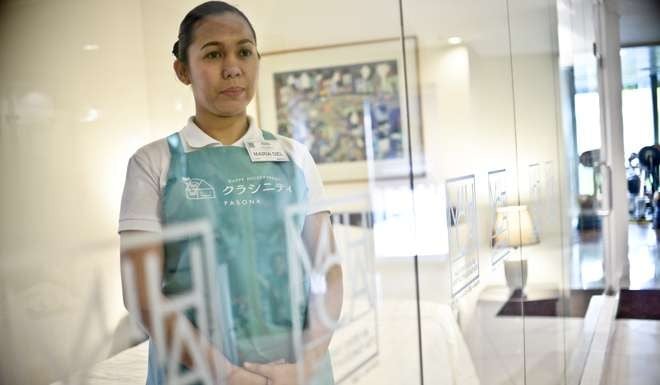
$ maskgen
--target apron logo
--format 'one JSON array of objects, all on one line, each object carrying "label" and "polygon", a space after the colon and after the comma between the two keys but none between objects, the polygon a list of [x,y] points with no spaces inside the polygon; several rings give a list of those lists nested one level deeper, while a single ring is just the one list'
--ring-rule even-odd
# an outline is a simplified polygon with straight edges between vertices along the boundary
[{"label": "apron logo", "polygon": [[185,191],[186,199],[190,200],[211,199],[216,199],[216,194],[215,189],[209,183],[204,180],[200,178],[185,178],[185,177],[181,179],[185,185]]}]

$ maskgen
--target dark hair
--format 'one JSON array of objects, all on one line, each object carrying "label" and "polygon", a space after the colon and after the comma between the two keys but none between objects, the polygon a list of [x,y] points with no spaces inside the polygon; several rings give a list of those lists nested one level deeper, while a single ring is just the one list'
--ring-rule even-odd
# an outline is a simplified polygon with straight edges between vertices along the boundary
[{"label": "dark hair", "polygon": [[178,39],[174,44],[172,52],[176,58],[185,63],[188,61],[187,50],[192,43],[195,25],[207,16],[212,15],[218,15],[230,12],[235,14],[244,19],[251,31],[256,45],[256,34],[252,25],[246,15],[237,8],[223,1],[208,1],[199,5],[188,12],[182,21],[179,28]]}]

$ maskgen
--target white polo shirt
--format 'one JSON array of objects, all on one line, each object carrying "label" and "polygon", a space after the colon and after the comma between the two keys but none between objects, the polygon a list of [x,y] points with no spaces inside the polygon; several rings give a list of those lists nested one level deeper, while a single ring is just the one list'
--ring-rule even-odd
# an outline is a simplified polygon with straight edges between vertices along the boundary
[{"label": "white polo shirt", "polygon": [[[118,231],[134,230],[156,232],[160,232],[162,224],[161,207],[161,198],[167,179],[171,156],[166,137],[139,148],[129,161],[121,204]],[[309,190],[309,200],[310,206],[317,206],[315,210],[310,210],[309,214],[322,211],[330,211],[324,208],[320,210],[318,205],[324,201],[325,194],[320,175],[311,155],[305,146],[295,140],[275,134],[292,161],[302,170]],[[190,152],[207,147],[223,147],[222,143],[209,136],[196,125],[191,117],[180,132],[185,152]],[[259,139],[263,138],[262,132],[257,126],[253,118],[248,117],[249,125],[246,134],[230,146],[243,147],[246,140]]]}]

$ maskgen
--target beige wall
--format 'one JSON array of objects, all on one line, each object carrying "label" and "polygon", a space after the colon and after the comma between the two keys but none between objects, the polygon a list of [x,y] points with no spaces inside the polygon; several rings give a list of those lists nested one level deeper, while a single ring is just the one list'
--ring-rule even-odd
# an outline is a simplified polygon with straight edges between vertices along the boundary
[{"label": "beige wall", "polygon": [[[0,383],[47,383],[62,375],[72,365],[80,365],[83,359],[72,360],[76,336],[85,335],[78,347],[83,358],[100,357],[89,350],[101,337],[104,324],[83,320],[83,308],[91,302],[103,308],[105,327],[111,330],[121,315],[116,249],[94,246],[101,242],[116,241],[116,223],[127,157],[149,137],[141,12],[140,3],[132,1],[12,1],[2,3],[0,43],[3,53],[0,57],[0,97],[4,106],[0,126],[0,150],[2,154],[0,200],[1,221],[0,262],[1,312]],[[101,302],[90,289],[97,272],[102,282]],[[95,43],[99,50],[84,50],[82,46]]]},{"label": "beige wall", "polygon": [[[84,356],[95,356],[86,350],[96,344],[102,334],[102,323],[84,322],[82,309],[92,301],[105,309],[105,327],[111,330],[121,314],[117,294],[120,290],[116,252],[109,253],[93,244],[114,240],[126,159],[138,145],[148,139],[147,101],[144,84],[145,80],[140,4],[132,1],[106,2],[59,1],[55,2],[7,2],[3,4],[0,40],[3,50],[0,78],[0,96],[6,107],[2,116],[0,149],[3,155],[1,174],[5,182],[0,190],[1,232],[0,266],[3,303],[2,318],[1,378],[8,383],[43,383],[61,376],[69,365],[76,336],[88,332],[80,349]],[[90,289],[97,273],[101,280],[100,303]],[[82,46],[93,43],[100,45],[100,50],[85,51]],[[109,34],[109,25],[122,26]]]}]

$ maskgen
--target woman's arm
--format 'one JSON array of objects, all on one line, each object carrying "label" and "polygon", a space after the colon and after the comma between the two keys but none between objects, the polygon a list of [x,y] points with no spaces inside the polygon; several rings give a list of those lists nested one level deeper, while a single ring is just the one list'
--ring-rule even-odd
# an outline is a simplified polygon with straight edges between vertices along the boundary
[{"label": "woman's arm", "polygon": [[[341,266],[337,264],[330,267],[325,273],[325,293],[311,293],[308,314],[308,326],[303,335],[306,347],[304,359],[304,380],[303,384],[298,383],[296,363],[278,364],[267,364],[245,363],[246,368],[252,372],[262,375],[270,379],[272,385],[304,385],[314,376],[317,367],[327,354],[333,331],[323,320],[322,312],[333,322],[338,320],[341,312],[343,296],[343,276]],[[307,216],[304,224],[302,238],[313,268],[320,268],[337,252],[329,212],[322,212]]]},{"label": "woman's arm", "polygon": [[[343,300],[343,274],[340,264],[332,264],[325,273],[325,279],[326,289],[325,293],[311,293],[308,317],[308,326],[304,334],[304,340],[306,344],[313,342],[314,346],[306,351],[305,361],[313,368],[326,354],[334,331],[322,320],[321,311],[333,323],[339,319]],[[336,246],[329,212],[321,212],[306,217],[303,232],[303,242],[310,258],[313,262],[313,266],[319,268],[325,264],[327,260],[336,254]]]},{"label": "woman's arm", "polygon": [[[130,249],[124,247],[127,239],[145,233],[140,231],[124,231],[120,233],[121,251],[121,264],[130,263],[133,267],[135,281],[132,286],[137,292],[137,314],[132,315],[139,320],[147,332],[151,336],[154,329],[152,322],[147,284],[145,261],[147,256],[152,256],[156,258],[157,266],[163,267],[163,248],[161,243]],[[205,336],[195,333],[195,338],[200,339],[199,346],[206,346],[210,347],[203,353],[212,374],[216,365],[220,365],[224,372],[228,377],[228,384],[233,385],[262,385],[268,382],[266,378],[231,364],[224,355],[207,341],[200,341]],[[167,347],[171,346],[172,336],[177,319],[176,314],[171,314],[164,319],[165,341]],[[124,269],[122,269],[122,289],[125,308],[131,311],[128,301],[129,295],[126,291],[128,287]],[[188,351],[184,350],[179,361],[188,368],[194,368],[194,362]],[[159,300],[167,300],[163,295]]]}]

